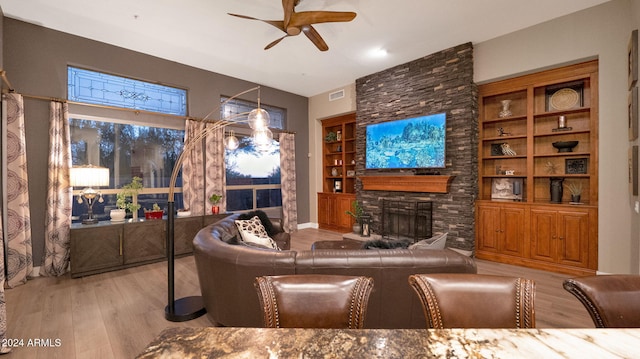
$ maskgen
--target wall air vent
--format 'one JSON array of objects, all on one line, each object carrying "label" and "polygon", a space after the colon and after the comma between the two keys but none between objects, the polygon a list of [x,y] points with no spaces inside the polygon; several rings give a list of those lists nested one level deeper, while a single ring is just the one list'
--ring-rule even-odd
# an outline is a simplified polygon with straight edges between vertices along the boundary
[{"label": "wall air vent", "polygon": [[345,96],[345,91],[346,90],[342,89],[341,90],[333,92],[329,94],[329,101],[332,101],[344,98]]}]

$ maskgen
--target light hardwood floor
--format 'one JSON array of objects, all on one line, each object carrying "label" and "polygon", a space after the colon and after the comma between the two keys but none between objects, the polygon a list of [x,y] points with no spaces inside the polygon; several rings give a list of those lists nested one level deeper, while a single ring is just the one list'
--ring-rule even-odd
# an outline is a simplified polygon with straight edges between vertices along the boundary
[{"label": "light hardwood floor", "polygon": [[[31,280],[23,286],[6,290],[8,328],[7,337],[11,339],[23,339],[23,346],[14,348],[5,358],[133,358],[145,348],[151,340],[168,326],[211,326],[206,316],[184,323],[167,322],[164,318],[164,308],[167,302],[166,261],[114,272],[73,279],[68,275],[56,278],[41,277]],[[569,276],[542,271],[478,260],[478,273],[520,276],[536,280],[536,320],[538,328],[594,327],[588,313],[576,299],[562,288],[562,281]],[[193,256],[176,259],[176,298],[200,294]],[[305,229],[295,233],[292,240],[292,249],[308,249],[315,240],[341,240],[341,235],[334,232],[312,229]],[[29,346],[37,340],[48,339],[54,344],[56,339],[60,339],[60,347],[47,347]]]}]

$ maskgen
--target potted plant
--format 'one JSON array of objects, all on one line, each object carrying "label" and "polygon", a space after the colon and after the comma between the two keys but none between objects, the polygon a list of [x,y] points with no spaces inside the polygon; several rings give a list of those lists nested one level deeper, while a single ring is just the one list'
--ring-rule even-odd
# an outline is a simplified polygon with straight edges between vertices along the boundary
[{"label": "potted plant", "polygon": [[145,219],[162,219],[164,212],[159,206],[157,203],[154,203],[151,210],[144,209]]},{"label": "potted plant", "polygon": [[352,227],[353,233],[357,234],[361,234],[361,225],[360,221],[364,211],[359,202],[357,201],[352,201],[352,209],[354,210],[349,210],[345,211],[345,213],[351,216],[355,219],[355,221]]},{"label": "potted plant", "polygon": [[330,131],[325,137],[325,142],[333,142],[337,140],[337,136],[336,132]]},{"label": "potted plant", "polygon": [[218,204],[219,204],[222,198],[222,195],[215,193],[209,197],[209,201],[212,205],[211,212],[212,210],[212,214],[218,214],[219,212],[219,208]]},{"label": "potted plant", "polygon": [[580,203],[581,196],[582,190],[582,184],[579,182],[570,182],[566,185],[571,195],[571,202],[574,203]]},{"label": "potted plant", "polygon": [[133,201],[143,187],[141,177],[134,176],[131,183],[125,184],[117,194],[116,197],[116,205],[119,209],[111,210],[111,221],[123,221],[127,210],[132,213],[134,219],[137,219],[137,212],[141,206]]}]

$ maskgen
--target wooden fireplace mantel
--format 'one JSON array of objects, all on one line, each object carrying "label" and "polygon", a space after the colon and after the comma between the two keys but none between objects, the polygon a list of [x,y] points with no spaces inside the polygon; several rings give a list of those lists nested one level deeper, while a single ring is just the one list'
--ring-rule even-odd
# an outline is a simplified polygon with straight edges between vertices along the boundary
[{"label": "wooden fireplace mantel", "polygon": [[440,175],[406,175],[402,176],[364,176],[360,177],[364,190],[392,191],[413,192],[448,193],[450,184],[456,176]]}]

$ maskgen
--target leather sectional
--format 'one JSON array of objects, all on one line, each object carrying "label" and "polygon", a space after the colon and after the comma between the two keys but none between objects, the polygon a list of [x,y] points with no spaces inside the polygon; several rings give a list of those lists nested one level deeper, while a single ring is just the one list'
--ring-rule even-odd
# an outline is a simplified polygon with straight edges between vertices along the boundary
[{"label": "leather sectional", "polygon": [[235,243],[239,237],[234,221],[239,215],[233,214],[200,230],[194,239],[194,253],[198,276],[205,306],[210,321],[217,326],[250,327],[263,327],[263,319],[254,282],[256,276],[292,274],[324,274],[359,275],[373,277],[374,283],[365,320],[365,328],[425,328],[426,324],[421,303],[408,283],[408,275],[419,273],[477,273],[473,259],[451,250],[404,249],[320,249],[299,251],[263,249]]}]

